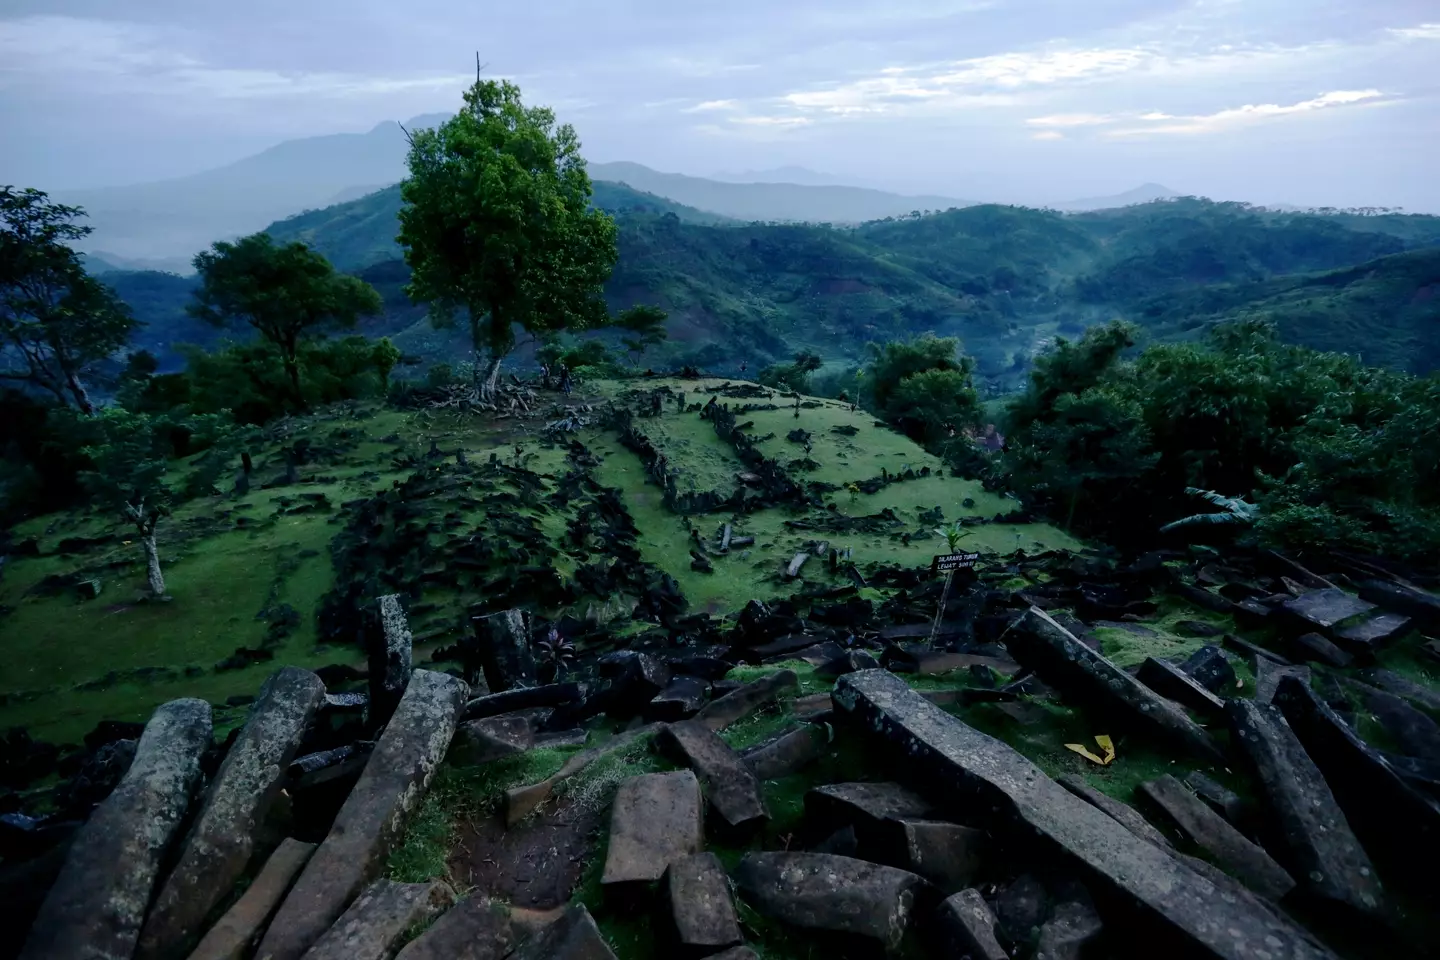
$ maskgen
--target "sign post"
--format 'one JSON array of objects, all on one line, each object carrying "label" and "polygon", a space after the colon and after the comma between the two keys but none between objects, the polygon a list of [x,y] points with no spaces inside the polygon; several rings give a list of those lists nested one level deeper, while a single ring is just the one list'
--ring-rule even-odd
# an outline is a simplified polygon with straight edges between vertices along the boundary
[{"label": "sign post", "polygon": [[936,555],[932,561],[932,571],[945,571],[946,577],[941,597],[928,641],[933,644],[946,606],[953,579],[954,571],[960,569],[971,569],[979,558],[979,553],[954,553],[943,555]]}]

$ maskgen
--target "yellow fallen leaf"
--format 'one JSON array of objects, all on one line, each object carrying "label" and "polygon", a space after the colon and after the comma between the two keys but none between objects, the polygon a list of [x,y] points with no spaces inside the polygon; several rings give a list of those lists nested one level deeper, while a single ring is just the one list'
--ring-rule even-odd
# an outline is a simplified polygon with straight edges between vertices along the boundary
[{"label": "yellow fallen leaf", "polygon": [[1094,740],[1103,752],[1103,757],[1092,752],[1083,744],[1075,743],[1070,743],[1063,745],[1068,749],[1099,765],[1108,765],[1117,757],[1111,738],[1107,735],[1097,735]]}]

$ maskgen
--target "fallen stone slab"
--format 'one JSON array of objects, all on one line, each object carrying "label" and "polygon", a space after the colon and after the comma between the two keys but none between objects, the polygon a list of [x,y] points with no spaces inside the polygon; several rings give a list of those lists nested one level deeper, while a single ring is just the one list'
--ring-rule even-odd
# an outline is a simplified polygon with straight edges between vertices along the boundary
[{"label": "fallen stone slab", "polygon": [[1260,895],[1277,901],[1295,887],[1295,881],[1264,849],[1251,841],[1183,786],[1176,778],[1168,774],[1138,786],[1136,796],[1151,810],[1154,817],[1192,846],[1204,852],[1206,856]]},{"label": "fallen stone slab", "polygon": [[1306,893],[1328,905],[1349,909],[1379,919],[1384,896],[1370,860],[1358,842],[1323,776],[1288,726],[1278,707],[1237,698],[1226,705],[1235,741],[1261,785],[1287,854],[1285,859]]},{"label": "fallen stone slab", "polygon": [[376,877],[447,752],[469,690],[465,682],[434,671],[416,670],[400,703],[354,788],[335,818],[333,826],[284,901],[261,944],[259,955],[270,960],[296,960],[319,939],[367,884]]},{"label": "fallen stone slab", "polygon": [[1011,660],[974,654],[943,651],[921,651],[897,657],[891,665],[898,671],[915,673],[919,675],[933,675],[968,669],[976,665],[986,666],[1007,677],[1019,673],[1020,665]]},{"label": "fallen stone slab", "polygon": [[979,874],[989,847],[988,837],[984,831],[943,821],[894,819],[884,825],[875,858],[880,862],[915,874],[927,880],[947,894],[972,884]]},{"label": "fallen stone slab", "polygon": [[242,960],[247,956],[295,879],[317,846],[286,837],[269,857],[260,872],[237,901],[225,913],[188,956],[189,960]]},{"label": "fallen stone slab", "polygon": [[1355,623],[1340,627],[1334,631],[1336,643],[1358,659],[1370,662],[1385,647],[1408,632],[1412,625],[1412,619],[1405,615],[1388,612],[1381,612]]},{"label": "fallen stone slab", "polygon": [[1345,668],[1351,665],[1353,658],[1321,634],[1315,632],[1303,633],[1291,641],[1290,646],[1297,660],[1318,662],[1337,668]]},{"label": "fallen stone slab", "polygon": [[1150,689],[1103,656],[1091,650],[1039,609],[1032,606],[1010,632],[1006,643],[1013,654],[1050,686],[1111,718],[1116,723],[1175,746],[1206,761],[1223,762],[1223,756],[1211,738],[1179,708]]},{"label": "fallen stone slab", "polygon": [[519,946],[506,960],[617,960],[584,905],[577,903],[567,908],[561,915]]},{"label": "fallen stone slab", "polygon": [[746,854],[736,869],[734,877],[739,893],[763,914],[803,928],[869,937],[888,949],[896,949],[909,926],[917,895],[923,893],[923,879],[909,872],[860,860],[819,853],[766,851]]},{"label": "fallen stone slab", "polygon": [[1433,715],[1440,715],[1440,691],[1416,682],[1392,671],[1381,668],[1370,668],[1357,671],[1355,675],[1359,680],[1370,686],[1401,697]]},{"label": "fallen stone slab", "polygon": [[817,723],[805,723],[770,742],[742,754],[741,759],[759,781],[775,779],[793,774],[823,756],[829,746],[831,734],[825,725]]},{"label": "fallen stone slab", "polygon": [[528,816],[553,795],[555,787],[561,782],[577,774],[594,762],[612,753],[630,748],[637,742],[654,734],[657,725],[646,725],[617,735],[597,746],[581,751],[568,759],[559,771],[542,781],[509,789],[505,793],[503,803],[507,827],[515,825]]},{"label": "fallen stone slab", "polygon": [[807,719],[831,712],[833,708],[833,704],[828,693],[818,693],[797,697],[793,702],[792,707],[797,718]]},{"label": "fallen stone slab", "polygon": [[1172,843],[1134,808],[1099,791],[1074,774],[1060,777],[1057,782],[1072,793],[1103,811],[1139,837],[1165,849],[1172,848]]},{"label": "fallen stone slab", "polygon": [[292,792],[358,774],[367,762],[374,746],[373,741],[357,741],[357,742],[295,758],[287,769],[288,787]]},{"label": "fallen stone slab", "polygon": [[1136,675],[1138,680],[1160,695],[1192,710],[1208,719],[1220,717],[1224,708],[1224,703],[1221,699],[1190,676],[1168,661],[1151,657],[1144,661]]},{"label": "fallen stone slab", "polygon": [[652,722],[675,722],[693,716],[703,708],[709,699],[711,691],[711,682],[692,676],[675,676],[668,685],[649,702],[644,711],[645,720]]},{"label": "fallen stone slab", "polygon": [[180,699],[159,706],[145,727],[127,774],[75,835],[61,871],[37,912],[20,960],[129,960],[133,955],[164,856],[173,844],[201,777],[201,758],[211,741],[211,705],[199,699]]},{"label": "fallen stone slab", "polygon": [[1197,606],[1222,614],[1231,614],[1235,612],[1236,604],[1222,596],[1201,587],[1181,582],[1174,582],[1170,588],[1177,594]]},{"label": "fallen stone slab", "polygon": [[1195,652],[1179,667],[1210,692],[1219,695],[1234,695],[1237,689],[1237,677],[1228,658],[1219,647],[1212,645],[1205,645]]},{"label": "fallen stone slab", "polygon": [[748,683],[737,690],[711,702],[697,714],[696,719],[717,732],[767,704],[775,701],[781,693],[798,686],[798,677],[792,670],[782,670]]},{"label": "fallen stone slab", "polygon": [[699,781],[693,771],[682,770],[666,773],[642,774],[621,782],[612,805],[609,843],[601,881],[602,887],[624,893],[638,884],[647,884],[661,879],[670,863],[699,852],[703,846],[702,798]]},{"label": "fallen stone slab", "polygon": [[1440,764],[1440,724],[1399,696],[1352,681],[1347,681],[1346,686],[1360,694],[1365,707],[1394,742],[1400,753],[1414,757],[1432,764]]},{"label": "fallen stone slab", "polygon": [[1257,658],[1255,665],[1256,685],[1253,699],[1257,702],[1267,704],[1271,702],[1280,683],[1286,676],[1294,676],[1309,684],[1312,672],[1308,666],[1298,665],[1281,665],[1263,658]]},{"label": "fallen stone slab", "polygon": [[1433,593],[1416,588],[1381,580],[1366,580],[1359,583],[1359,593],[1362,599],[1413,618],[1416,625],[1428,631],[1440,630],[1440,597]]},{"label": "fallen stone slab", "polygon": [[203,806],[186,839],[177,862],[149,910],[136,952],[137,960],[183,960],[205,931],[205,922],[242,876],[255,850],[256,834],[283,785],[284,774],[325,699],[325,686],[312,671],[286,666],[268,678],[241,732],[229,750],[207,794]]},{"label": "fallen stone slab", "polygon": [[712,730],[699,721],[685,721],[663,727],[657,734],[656,743],[661,752],[678,764],[690,767],[698,777],[710,806],[729,828],[742,831],[756,828],[769,817],[763,798],[759,780],[726,743]]},{"label": "fallen stone slab", "polygon": [[536,734],[534,742],[535,749],[543,749],[562,748],[571,749],[584,747],[590,738],[586,729],[576,728],[565,730],[546,731]]},{"label": "fallen stone slab", "polygon": [[1235,793],[1200,771],[1192,771],[1183,778],[1183,783],[1214,811],[1243,832],[1249,834],[1253,832],[1249,827],[1251,816],[1250,806]]},{"label": "fallen stone slab", "polygon": [[1103,928],[1101,918],[1092,905],[1081,901],[1066,901],[1057,905],[1049,919],[1041,926],[1034,960],[1081,960],[1088,945],[1101,935]]},{"label": "fallen stone slab", "polygon": [[450,754],[452,761],[468,765],[477,765],[524,752],[535,746],[536,733],[527,717],[511,714],[488,717],[458,724]]},{"label": "fallen stone slab", "polygon": [[579,683],[558,683],[538,686],[525,687],[487,695],[471,699],[465,706],[462,720],[469,721],[529,709],[545,707],[557,707],[584,699],[584,690]]},{"label": "fallen stone slab", "polygon": [[366,618],[365,645],[367,650],[369,691],[367,711],[367,722],[370,732],[377,731],[388,722],[404,693],[412,672],[413,642],[405,610],[398,594],[379,597],[372,614]]},{"label": "fallen stone slab", "polygon": [[815,668],[815,675],[822,677],[837,677],[841,675],[863,669],[872,669],[878,667],[879,663],[867,652],[854,650],[850,650],[826,661]]},{"label": "fallen stone slab", "polygon": [[454,894],[447,884],[437,881],[426,883],[401,883],[381,878],[370,885],[304,956],[306,960],[391,960],[408,931],[438,915],[453,902]]},{"label": "fallen stone slab", "polygon": [[1228,634],[1222,639],[1223,646],[1249,661],[1253,668],[1258,660],[1267,660],[1280,665],[1293,665],[1290,660],[1277,652],[1256,644],[1234,635]]},{"label": "fallen stone slab", "polygon": [[1374,604],[1347,593],[1339,588],[1332,587],[1308,591],[1283,603],[1282,608],[1292,619],[1310,628],[1328,632],[1338,624],[1374,610]]},{"label": "fallen stone slab", "polygon": [[900,784],[892,782],[854,782],[824,785],[811,789],[804,797],[805,822],[810,829],[820,835],[826,835],[845,827],[853,827],[862,851],[868,853],[884,845],[888,823],[893,819],[926,820],[936,812],[934,805],[927,799]]},{"label": "fallen stone slab", "polygon": [[765,663],[777,663],[793,660],[798,660],[817,667],[826,662],[842,655],[847,651],[835,641],[825,641],[820,643],[813,644],[793,652],[767,656],[761,661]]},{"label": "fallen stone slab", "polygon": [[936,913],[937,939],[947,955],[974,960],[1009,960],[1009,956],[996,939],[996,918],[979,891],[973,888],[960,891],[943,901]]},{"label": "fallen stone slab", "polygon": [[865,671],[840,678],[833,694],[838,708],[906,754],[906,768],[987,819],[976,824],[996,835],[1025,835],[1064,865],[1082,870],[1092,891],[1145,920],[1156,949],[1231,960],[1256,960],[1255,944],[1265,944],[1274,957],[1289,960],[1331,960],[1335,956],[1292,922],[1253,899],[1229,895],[1225,886],[1156,845],[1141,839],[1108,815],[1061,787],[1009,746],[964,724],[910,690],[899,678],[882,671]]},{"label": "fallen stone slab", "polygon": [[817,645],[817,637],[811,634],[792,634],[751,648],[749,652],[750,657],[765,659],[781,659],[792,658],[801,659],[798,654],[809,650]]},{"label": "fallen stone slab", "polygon": [[458,901],[446,911],[418,937],[400,950],[394,960],[503,960],[513,949],[517,938],[508,907],[473,893]]},{"label": "fallen stone slab", "polygon": [[664,903],[662,914],[669,922],[670,940],[682,955],[699,957],[742,944],[743,939],[731,899],[728,879],[718,856],[707,852],[672,861],[663,879]]}]

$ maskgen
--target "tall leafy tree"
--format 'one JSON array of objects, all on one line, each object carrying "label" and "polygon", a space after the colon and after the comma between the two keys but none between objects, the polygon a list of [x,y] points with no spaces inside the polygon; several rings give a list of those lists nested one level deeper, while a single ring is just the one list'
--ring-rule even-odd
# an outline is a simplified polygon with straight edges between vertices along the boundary
[{"label": "tall leafy tree", "polygon": [[415,131],[410,140],[409,176],[403,183],[400,240],[413,275],[406,291],[413,300],[429,304],[433,321],[443,325],[462,312],[468,319],[478,374],[482,351],[487,357],[481,395],[493,393],[502,360],[515,345],[515,326],[537,335],[602,325],[608,316],[601,291],[617,260],[615,223],[607,214],[591,207],[592,186],[574,129],[568,124],[557,125],[549,108],[525,106],[518,87],[506,81],[478,80],[465,94],[461,112],[437,128]]},{"label": "tall leafy tree", "polygon": [[360,317],[380,313],[383,300],[375,289],[359,278],[337,273],[325,257],[301,242],[276,245],[268,234],[260,233],[232,242],[218,242],[193,260],[201,281],[189,313],[220,328],[240,324],[249,325],[278,350],[297,406],[305,406],[298,355],[302,342],[322,337],[332,330],[353,328]]},{"label": "tall leafy tree", "polygon": [[86,273],[80,256],[68,245],[87,236],[91,229],[74,221],[84,213],[80,208],[53,203],[43,191],[0,186],[0,380],[19,382],[48,393],[60,403],[89,414],[95,409],[84,382],[94,365],[123,348],[138,324],[111,289]]}]

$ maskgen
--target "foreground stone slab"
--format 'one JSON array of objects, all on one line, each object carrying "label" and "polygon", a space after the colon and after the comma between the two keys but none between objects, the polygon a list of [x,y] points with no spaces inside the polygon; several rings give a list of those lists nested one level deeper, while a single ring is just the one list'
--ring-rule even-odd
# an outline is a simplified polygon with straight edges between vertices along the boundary
[{"label": "foreground stone slab", "polygon": [[296,960],[319,939],[366,885],[378,875],[407,820],[423,796],[452,739],[468,690],[466,683],[442,673],[416,669],[402,699],[355,787],[339,812],[328,835],[305,868],[263,939],[258,955],[271,960]]},{"label": "foreground stone slab", "polygon": [[621,782],[612,805],[609,843],[601,882],[603,887],[616,887],[622,891],[626,885],[645,884],[661,879],[671,862],[699,853],[703,846],[702,800],[699,781],[691,770],[683,770],[665,773],[643,774]]},{"label": "foreground stone slab", "polygon": [[1103,928],[1100,917],[1092,905],[1078,901],[1067,901],[1058,905],[1049,919],[1041,926],[1034,960],[1081,960],[1086,947],[1099,936]]},{"label": "foreground stone slab", "polygon": [[473,894],[460,900],[444,913],[421,935],[401,949],[394,960],[501,960],[511,952],[517,939],[508,908],[501,904]]},{"label": "foreground stone slab", "polygon": [[244,960],[295,879],[317,846],[287,837],[269,858],[259,873],[240,898],[208,932],[189,956],[189,960]]},{"label": "foreground stone slab", "polygon": [[1189,675],[1168,661],[1155,658],[1146,658],[1137,674],[1137,679],[1155,692],[1192,710],[1206,718],[1216,718],[1222,715],[1224,704],[1221,699]]},{"label": "foreground stone slab", "polygon": [[401,940],[409,930],[439,914],[454,900],[453,891],[443,882],[405,884],[381,878],[370,885],[305,955],[305,960],[390,960],[398,948]]},{"label": "foreground stone slab", "polygon": [[1376,605],[1351,595],[1338,588],[1332,587],[1308,591],[1286,602],[1282,606],[1287,613],[1310,627],[1327,631],[1343,621],[1374,610]]},{"label": "foreground stone slab", "polygon": [[463,719],[469,721],[519,711],[545,707],[556,707],[581,700],[584,694],[583,688],[578,683],[558,683],[539,686],[522,687],[475,698],[466,703]]},{"label": "foreground stone slab", "polygon": [[1314,661],[1338,668],[1345,668],[1351,665],[1353,658],[1321,634],[1310,632],[1301,635],[1292,640],[1290,645],[1297,658],[1302,661]]},{"label": "foreground stone slab", "polygon": [[517,688],[531,687],[535,684],[536,670],[530,640],[530,627],[528,615],[521,609],[511,609],[502,613],[475,620],[475,633],[480,649],[482,667],[488,689],[497,693]]},{"label": "foreground stone slab", "polygon": [[582,904],[574,904],[566,909],[560,916],[523,943],[507,960],[616,960],[614,953],[609,948],[590,914]]},{"label": "foreground stone slab", "polygon": [[798,677],[792,670],[783,670],[756,680],[725,696],[711,702],[696,715],[696,719],[715,731],[719,731],[768,703],[772,702],[784,691],[795,688],[798,684]]},{"label": "foreground stone slab", "polygon": [[1035,671],[1044,682],[1120,723],[1210,762],[1223,762],[1223,756],[1209,735],[1180,709],[1074,637],[1043,611],[1032,606],[1007,636],[1007,646],[1023,665]]},{"label": "foreground stone slab", "polygon": [[1173,847],[1169,840],[1137,811],[1126,804],[1107,795],[1091,786],[1078,776],[1068,775],[1059,778],[1058,783],[1070,792],[1100,809],[1139,837],[1165,849]]},{"label": "foreground stone slab", "polygon": [[1308,685],[1311,677],[1311,671],[1308,666],[1298,665],[1280,665],[1263,658],[1257,658],[1255,662],[1256,687],[1253,699],[1257,702],[1268,704],[1272,701],[1280,683],[1285,677],[1292,676],[1298,678]]},{"label": "foreground stone slab", "polygon": [[803,724],[772,741],[742,755],[742,761],[759,780],[769,780],[793,774],[823,756],[829,745],[831,735],[824,725],[816,723]]},{"label": "foreground stone slab", "polygon": [[665,914],[671,926],[672,943],[686,956],[699,956],[740,945],[743,939],[730,895],[728,879],[719,858],[714,853],[701,853],[671,863],[664,878]]},{"label": "foreground stone slab", "polygon": [[212,728],[210,704],[198,699],[179,699],[160,706],[145,727],[128,772],[75,836],[62,869],[41,906],[20,956],[23,960],[131,960],[163,858],[173,842],[201,778],[200,759],[210,744]]},{"label": "foreground stone slab", "polygon": [[925,882],[916,875],[895,868],[830,854],[768,851],[746,854],[735,871],[735,880],[740,893],[762,913],[799,927],[870,937],[889,950],[898,946],[909,924],[917,895]]},{"label": "foreground stone slab", "polygon": [[[1411,865],[1440,858],[1440,804],[1416,790],[1361,738],[1303,681],[1289,676],[1281,681],[1274,699],[1290,727],[1331,788],[1352,829],[1362,838],[1370,855],[1404,868],[1394,872],[1397,880],[1413,874]],[[1433,890],[1433,878],[1428,876],[1417,882]]]},{"label": "foreground stone slab", "polygon": [[996,918],[980,892],[972,888],[961,891],[947,898],[936,912],[940,943],[949,954],[958,957],[969,957],[973,960],[1009,960],[1009,956],[999,943],[995,934]]},{"label": "foreground stone slab", "polygon": [[1179,667],[1209,691],[1218,695],[1233,695],[1237,688],[1237,678],[1232,665],[1221,648],[1213,645],[1205,645],[1194,653]]},{"label": "foreground stone slab", "polygon": [[710,697],[711,683],[701,678],[683,675],[674,677],[667,686],[650,701],[645,710],[645,718],[652,722],[673,722],[691,717],[703,707]]},{"label": "foreground stone slab", "polygon": [[1214,861],[1259,894],[1277,901],[1295,887],[1295,881],[1264,849],[1252,842],[1187,789],[1175,778],[1169,774],[1138,786],[1136,794],[1153,811],[1155,816],[1183,838],[1188,843],[1202,850]]},{"label": "foreground stone slab", "polygon": [[1379,918],[1384,896],[1371,862],[1351,830],[1327,783],[1276,707],[1237,698],[1226,706],[1235,740],[1261,784],[1284,841],[1293,872],[1308,893],[1319,900]]},{"label": "foreground stone slab", "polygon": [[1239,960],[1257,960],[1257,948],[1268,951],[1272,960],[1312,960],[1335,956],[1287,919],[1267,909],[1259,900],[1230,895],[1226,887],[1157,846],[1139,838],[1107,814],[1065,790],[1009,746],[970,727],[926,701],[893,675],[880,671],[865,671],[840,678],[833,693],[837,707],[907,753],[908,767],[986,819],[992,834],[1017,830],[1086,873],[1092,891],[1130,909],[1152,929],[1157,953],[1173,948],[1190,955]]},{"label": "foreground stone slab", "polygon": [[326,690],[317,675],[307,670],[286,666],[268,679],[241,733],[231,747],[207,795],[205,803],[186,840],[179,859],[150,909],[135,956],[140,960],[184,960],[205,930],[204,924],[244,872],[254,852],[256,832],[279,793],[287,767],[295,757],[309,725],[324,704]]},{"label": "foreground stone slab", "polygon": [[1429,632],[1440,630],[1440,596],[1420,589],[1380,580],[1368,580],[1360,582],[1359,593],[1363,599],[1413,618],[1416,624]]},{"label": "foreground stone slab", "polygon": [[763,799],[759,780],[726,743],[714,732],[699,721],[688,721],[663,727],[657,735],[656,742],[661,751],[676,762],[690,767],[700,780],[710,805],[728,826],[735,829],[749,829],[757,826],[769,817]]}]

